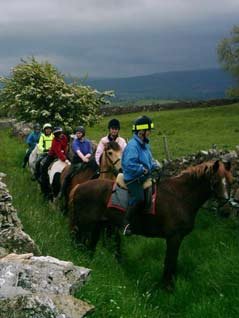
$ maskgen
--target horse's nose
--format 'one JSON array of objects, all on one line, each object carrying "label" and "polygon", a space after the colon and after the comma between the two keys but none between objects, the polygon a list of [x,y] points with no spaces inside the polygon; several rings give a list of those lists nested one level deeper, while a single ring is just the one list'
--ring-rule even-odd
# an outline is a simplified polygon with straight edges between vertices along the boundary
[{"label": "horse's nose", "polygon": [[123,173],[123,171],[121,167],[119,170],[119,173]]}]

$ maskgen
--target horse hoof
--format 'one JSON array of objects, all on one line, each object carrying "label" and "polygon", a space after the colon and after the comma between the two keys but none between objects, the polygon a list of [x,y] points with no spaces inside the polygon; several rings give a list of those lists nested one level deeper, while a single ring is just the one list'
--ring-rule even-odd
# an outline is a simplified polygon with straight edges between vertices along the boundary
[{"label": "horse hoof", "polygon": [[172,293],[174,290],[174,282],[171,280],[162,280],[161,287],[163,290],[169,293]]}]

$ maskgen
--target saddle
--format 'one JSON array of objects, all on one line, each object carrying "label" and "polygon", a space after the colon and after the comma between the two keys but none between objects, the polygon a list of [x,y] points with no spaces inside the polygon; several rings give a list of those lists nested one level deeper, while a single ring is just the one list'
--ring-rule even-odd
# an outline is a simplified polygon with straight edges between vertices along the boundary
[{"label": "saddle", "polygon": [[[117,176],[116,180],[116,184],[120,187],[126,190],[128,190],[127,184],[126,184],[124,180],[124,176],[123,173],[119,173]],[[143,189],[145,190],[150,187],[152,186],[152,180],[153,179],[149,178],[143,183]]]},{"label": "saddle", "polygon": [[[111,208],[115,208],[124,213],[128,207],[129,195],[127,184],[124,181],[123,173],[119,173],[116,179],[116,182],[113,184],[112,193],[110,197],[108,202],[107,207]],[[156,206],[156,193],[158,192],[153,189],[153,193],[150,198],[145,198],[145,200],[151,200],[151,211],[146,213],[149,214],[153,214],[153,216],[156,212],[155,208]],[[143,189],[145,190],[151,187],[155,188],[157,186],[156,185],[152,183],[152,179],[150,178],[145,181],[143,185]],[[147,204],[147,202],[144,203]]]}]

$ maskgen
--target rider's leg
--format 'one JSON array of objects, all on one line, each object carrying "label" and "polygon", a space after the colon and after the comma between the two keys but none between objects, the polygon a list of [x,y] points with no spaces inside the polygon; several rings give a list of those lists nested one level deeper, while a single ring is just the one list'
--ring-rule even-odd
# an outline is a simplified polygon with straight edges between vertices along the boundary
[{"label": "rider's leg", "polygon": [[32,150],[29,148],[26,152],[25,156],[24,156],[22,164],[22,168],[25,168],[27,164]]},{"label": "rider's leg", "polygon": [[51,191],[49,182],[48,169],[50,165],[54,160],[54,157],[52,157],[48,155],[45,160],[42,166],[41,181],[41,189],[43,193],[46,198],[49,198]]},{"label": "rider's leg", "polygon": [[126,235],[130,235],[131,233],[131,228],[130,224],[131,224],[137,211],[137,205],[144,200],[144,191],[141,184],[137,181],[134,182],[127,185],[129,192],[129,203],[128,207],[126,211],[124,222],[125,227],[124,228],[123,234]]},{"label": "rider's leg", "polygon": [[37,181],[39,178],[41,173],[40,168],[41,160],[42,162],[43,158],[48,154],[43,155],[42,153],[41,155],[39,155],[37,159],[35,164],[35,168],[34,175]]},{"label": "rider's leg", "polygon": [[149,187],[144,190],[144,202],[145,200],[144,207],[144,211],[145,213],[149,213],[151,212],[152,204],[152,186]]}]

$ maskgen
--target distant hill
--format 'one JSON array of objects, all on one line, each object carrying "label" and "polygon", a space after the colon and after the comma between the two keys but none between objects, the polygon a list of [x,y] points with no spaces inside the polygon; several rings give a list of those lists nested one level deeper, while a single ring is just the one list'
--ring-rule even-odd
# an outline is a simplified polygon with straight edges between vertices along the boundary
[{"label": "distant hill", "polygon": [[169,100],[189,100],[200,100],[219,98],[224,98],[226,90],[235,84],[235,82],[229,74],[219,69],[207,69],[205,70],[179,71],[175,72],[168,72],[142,76],[124,78],[92,79],[85,80],[85,83],[94,87],[99,90],[115,90],[116,100],[130,100],[151,98]]}]

